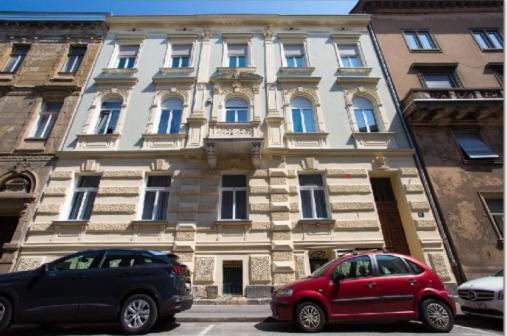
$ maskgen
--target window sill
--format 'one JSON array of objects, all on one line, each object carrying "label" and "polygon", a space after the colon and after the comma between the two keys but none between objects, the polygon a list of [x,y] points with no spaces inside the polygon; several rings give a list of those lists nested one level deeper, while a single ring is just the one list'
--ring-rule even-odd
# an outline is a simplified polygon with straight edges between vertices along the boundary
[{"label": "window sill", "polygon": [[113,133],[109,134],[80,134],[76,135],[77,141],[76,149],[81,150],[86,150],[109,149],[113,149],[116,145],[120,136],[120,133]]},{"label": "window sill", "polygon": [[228,74],[236,72],[250,73],[254,73],[255,72],[257,68],[254,66],[249,66],[247,67],[217,67],[217,70],[219,73]]},{"label": "window sill", "polygon": [[145,149],[178,149],[183,148],[186,135],[185,133],[160,134],[156,133],[146,133],[142,135],[143,139],[143,143],[142,148]]},{"label": "window sill", "polygon": [[327,138],[330,133],[324,132],[288,132],[284,135],[288,141],[288,145],[292,148],[322,148],[326,146]]},{"label": "window sill", "polygon": [[503,166],[504,162],[502,159],[496,159],[492,160],[486,159],[464,159],[463,161],[463,165],[468,166],[480,166],[484,165],[493,166]]},{"label": "window sill", "polygon": [[378,149],[397,148],[395,140],[395,132],[356,132],[352,132],[352,136],[356,142],[357,148],[373,148]]},{"label": "window sill", "polygon": [[24,141],[31,142],[46,142],[47,140],[47,138],[33,137],[28,137],[24,139]]},{"label": "window sill", "polygon": [[368,74],[371,72],[372,68],[370,67],[340,67],[336,70],[338,74],[342,73],[353,74]]},{"label": "window sill", "polygon": [[15,76],[15,73],[5,72],[0,72],[0,81],[9,81],[14,80]]},{"label": "window sill", "polygon": [[231,219],[219,219],[221,220],[217,220],[213,223],[216,225],[222,225],[220,226],[227,225],[250,225],[252,224],[252,220],[246,219],[235,219],[237,220]]},{"label": "window sill", "polygon": [[188,74],[194,72],[194,67],[163,67],[158,70],[162,73],[174,74],[175,73],[183,73]]},{"label": "window sill", "polygon": [[491,48],[485,49],[481,48],[481,51],[484,52],[502,52],[505,50],[502,48]]},{"label": "window sill", "polygon": [[305,218],[306,219],[301,219],[297,221],[298,225],[302,225],[306,224],[311,225],[334,225],[336,221],[333,219],[325,218],[321,219]]},{"label": "window sill", "polygon": [[168,226],[169,224],[170,223],[166,220],[154,220],[140,219],[142,220],[137,220],[131,221],[131,224],[134,225],[161,225]]},{"label": "window sill", "polygon": [[96,77],[94,79],[95,83],[100,84],[116,84],[135,85],[138,80],[134,75],[138,72],[137,68],[124,69],[110,68],[103,68],[101,73]]},{"label": "window sill", "polygon": [[282,73],[293,74],[305,74],[309,75],[312,74],[315,69],[314,67],[280,67],[279,71]]},{"label": "window sill", "polygon": [[68,219],[70,220],[56,220],[52,222],[53,225],[64,226],[71,226],[80,225],[84,226],[88,225],[89,221],[90,220],[72,220]]},{"label": "window sill", "polygon": [[409,49],[409,52],[412,53],[442,53],[442,50],[438,48],[434,48],[436,49]]},{"label": "window sill", "polygon": [[376,84],[380,81],[380,77],[374,77],[366,76],[360,73],[358,74],[337,75],[336,82],[340,84],[354,84],[361,83],[372,84]]},{"label": "window sill", "polygon": [[49,80],[53,81],[64,82],[68,81],[69,82],[74,80],[75,78],[76,72],[59,72]]}]

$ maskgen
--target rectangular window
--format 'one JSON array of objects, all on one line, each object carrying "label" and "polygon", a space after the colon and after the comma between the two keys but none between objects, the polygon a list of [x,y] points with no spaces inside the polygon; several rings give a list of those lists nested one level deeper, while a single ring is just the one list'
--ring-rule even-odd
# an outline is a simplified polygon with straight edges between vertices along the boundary
[{"label": "rectangular window", "polygon": [[504,232],[503,227],[504,229],[504,211],[503,198],[488,198],[484,197],[484,201],[486,205],[488,213],[493,222],[495,226],[497,231],[502,239],[503,239]]},{"label": "rectangular window", "polygon": [[492,50],[503,49],[503,38],[497,30],[474,30],[473,35],[476,41],[482,49],[488,50]]},{"label": "rectangular window", "polygon": [[68,53],[66,62],[65,63],[63,70],[63,72],[70,73],[75,73],[78,71],[83,59],[86,52],[86,46],[71,46]]},{"label": "rectangular window", "polygon": [[120,112],[121,105],[116,102],[104,102],[101,109],[97,126],[96,131],[97,134],[111,134],[115,131],[119,116]]},{"label": "rectangular window", "polygon": [[378,132],[378,127],[375,119],[374,112],[372,109],[358,109],[357,107],[354,111],[357,124],[359,132]]},{"label": "rectangular window", "polygon": [[302,209],[302,217],[305,219],[324,219],[328,218],[326,203],[326,199],[322,176],[320,175],[299,175],[299,185]]},{"label": "rectangular window", "polygon": [[338,49],[341,67],[350,68],[362,67],[363,65],[359,52],[358,46],[354,44],[348,45],[338,45]]},{"label": "rectangular window", "polygon": [[190,58],[192,47],[192,45],[173,45],[172,48],[172,56],[171,54],[172,61],[171,63],[173,68],[180,68],[189,67],[190,63]]},{"label": "rectangular window", "polygon": [[178,133],[180,129],[181,117],[181,110],[162,110],[158,130],[158,134],[174,134]]},{"label": "rectangular window", "polygon": [[424,83],[427,88],[440,88],[444,89],[449,88],[454,88],[458,86],[455,78],[453,73],[447,72],[422,72],[422,76]]},{"label": "rectangular window", "polygon": [[227,47],[228,51],[229,67],[234,68],[242,67],[246,67],[247,53],[248,48],[247,44],[229,44]]},{"label": "rectangular window", "polygon": [[429,31],[405,31],[404,34],[405,38],[410,50],[436,50],[438,49]]},{"label": "rectangular window", "polygon": [[39,114],[37,121],[31,135],[34,138],[39,138],[44,139],[48,137],[54,125],[63,104],[59,102],[44,102],[42,108]]},{"label": "rectangular window", "polygon": [[292,110],[293,128],[294,132],[302,133],[311,132],[316,132],[316,130],[313,115],[313,110],[309,109],[293,108]]},{"label": "rectangular window", "polygon": [[287,67],[306,67],[305,57],[304,46],[303,44],[284,44],[284,52],[287,65]]},{"label": "rectangular window", "polygon": [[149,176],[147,180],[144,202],[142,217],[143,220],[165,220],[167,217],[168,202],[171,182],[171,176]]},{"label": "rectangular window", "polygon": [[247,219],[247,200],[246,181],[247,179],[245,175],[224,175],[222,178],[221,193],[220,197],[221,205],[220,219],[229,219],[233,220],[242,219]]},{"label": "rectangular window", "polygon": [[119,50],[117,64],[117,68],[120,69],[129,69],[134,67],[136,60],[139,47],[138,45],[119,45]]},{"label": "rectangular window", "polygon": [[13,73],[17,72],[17,71],[23,62],[28,52],[30,47],[27,45],[16,45],[12,47],[11,53],[3,71],[9,73]]},{"label": "rectangular window", "polygon": [[499,155],[478,136],[479,135],[474,134],[458,133],[456,135],[457,141],[462,151],[466,158],[470,160],[483,159],[498,159]]},{"label": "rectangular window", "polygon": [[100,176],[81,176],[75,189],[70,212],[69,216],[69,220],[86,220],[90,219],[100,179]]}]

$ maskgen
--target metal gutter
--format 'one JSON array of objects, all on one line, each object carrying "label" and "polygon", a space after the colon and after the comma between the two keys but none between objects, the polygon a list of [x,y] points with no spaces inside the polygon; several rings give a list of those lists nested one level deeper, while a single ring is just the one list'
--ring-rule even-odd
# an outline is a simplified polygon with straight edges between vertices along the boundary
[{"label": "metal gutter", "polygon": [[371,38],[384,75],[391,95],[394,101],[394,105],[397,113],[401,121],[402,126],[410,146],[415,149],[413,157],[420,174],[421,180],[433,212],[438,229],[443,241],[444,247],[447,253],[452,267],[458,282],[459,283],[463,282],[465,278],[458,259],[451,242],[449,241],[447,229],[442,220],[443,216],[440,208],[433,196],[434,191],[430,181],[427,177],[428,173],[419,156],[419,150],[414,140],[412,132],[405,121],[401,110],[400,101],[395,89],[387,66],[373,29],[373,22],[371,21],[368,26],[368,30]]}]

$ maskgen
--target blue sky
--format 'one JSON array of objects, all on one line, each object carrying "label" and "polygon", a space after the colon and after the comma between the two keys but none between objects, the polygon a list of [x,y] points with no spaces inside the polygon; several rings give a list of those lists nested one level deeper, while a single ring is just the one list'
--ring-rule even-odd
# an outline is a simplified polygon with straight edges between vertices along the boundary
[{"label": "blue sky", "polygon": [[146,15],[165,14],[231,14],[235,13],[278,14],[347,14],[358,0],[0,0],[0,11],[19,11],[70,12],[110,12],[117,15],[134,14]]}]

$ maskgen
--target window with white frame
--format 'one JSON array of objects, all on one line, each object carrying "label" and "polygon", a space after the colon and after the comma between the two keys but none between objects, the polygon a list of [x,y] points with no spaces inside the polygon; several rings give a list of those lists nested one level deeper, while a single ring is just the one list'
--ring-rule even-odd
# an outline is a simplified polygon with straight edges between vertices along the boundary
[{"label": "window with white frame", "polygon": [[369,100],[359,97],[353,98],[353,109],[358,131],[361,132],[378,132],[379,130],[378,125],[376,120],[373,106]]},{"label": "window with white frame", "polygon": [[63,72],[70,73],[75,73],[78,71],[83,59],[86,52],[86,46],[70,46],[66,61],[63,68]]},{"label": "window with white frame", "polygon": [[503,49],[503,39],[498,30],[490,30],[487,29],[483,30],[474,30],[473,35],[476,41],[479,45],[481,49],[488,50],[492,50]]},{"label": "window with white frame", "polygon": [[100,176],[81,176],[78,180],[74,193],[72,201],[71,208],[69,215],[69,220],[86,220],[90,219],[100,179]]},{"label": "window with white frame", "polygon": [[305,54],[304,44],[300,43],[301,44],[284,44],[283,46],[286,63],[287,67],[293,67],[297,68],[306,67]]},{"label": "window with white frame", "polygon": [[117,98],[107,100],[102,103],[96,128],[96,134],[112,134],[115,130],[117,125],[122,103],[122,99]]},{"label": "window with white frame", "polygon": [[312,175],[299,175],[299,187],[302,210],[301,214],[304,219],[324,219],[328,218],[328,213],[327,211],[325,190],[322,177],[319,173]]},{"label": "window with white frame", "polygon": [[192,46],[191,44],[186,44],[182,45],[172,45],[171,58],[171,66],[174,68],[182,68],[189,67],[190,65],[190,58],[191,54]]},{"label": "window with white frame", "polygon": [[222,178],[220,200],[221,207],[220,212],[220,219],[231,220],[247,219],[247,180],[246,175],[223,175]]},{"label": "window with white frame", "polygon": [[175,134],[179,132],[180,128],[182,109],[182,105],[180,100],[173,98],[168,98],[163,101],[161,105],[161,110],[159,123],[158,130],[158,134]]},{"label": "window with white frame", "polygon": [[225,122],[248,122],[248,114],[249,108],[247,103],[245,100],[238,98],[235,98],[227,100],[226,105],[226,109]]},{"label": "window with white frame", "polygon": [[228,57],[229,67],[234,68],[242,67],[246,67],[247,65],[247,61],[248,45],[246,44],[229,44],[227,45]]},{"label": "window with white frame", "polygon": [[292,115],[293,131],[299,133],[316,132],[313,107],[312,103],[308,99],[300,97],[292,99],[290,104]]},{"label": "window with white frame", "polygon": [[482,159],[490,160],[499,159],[499,154],[494,151],[490,146],[488,146],[478,134],[468,133],[456,133],[455,135],[459,146],[463,153],[466,159],[473,160],[478,160]]},{"label": "window with white frame", "polygon": [[404,31],[405,39],[408,45],[410,50],[437,50],[438,48],[431,35],[429,31],[423,30],[421,31]]},{"label": "window with white frame", "polygon": [[338,50],[340,62],[341,67],[349,68],[353,68],[362,67],[363,63],[361,57],[358,46],[357,44],[338,44]]},{"label": "window with white frame", "polygon": [[62,102],[44,102],[38,116],[35,126],[32,131],[31,137],[36,138],[44,139],[48,137],[55,123],[62,106]]},{"label": "window with white frame", "polygon": [[16,73],[28,53],[30,46],[26,45],[14,45],[12,48],[11,53],[3,71],[9,73]]},{"label": "window with white frame", "polygon": [[171,183],[171,176],[157,176],[148,176],[146,185],[143,209],[142,218],[144,220],[165,220],[167,217],[167,212],[169,195]]},{"label": "window with white frame", "polygon": [[137,45],[120,45],[119,47],[116,68],[121,69],[129,69],[134,68],[136,61],[139,48],[139,46]]}]

